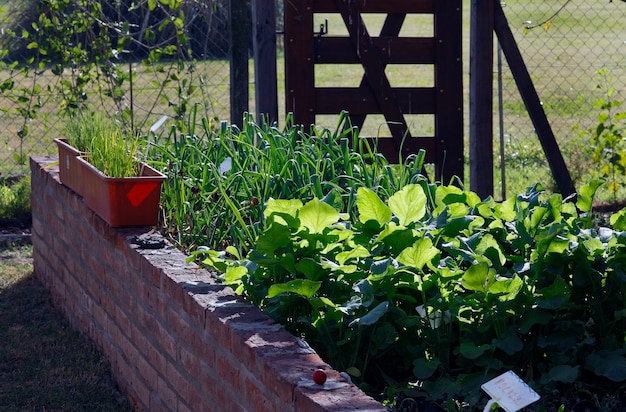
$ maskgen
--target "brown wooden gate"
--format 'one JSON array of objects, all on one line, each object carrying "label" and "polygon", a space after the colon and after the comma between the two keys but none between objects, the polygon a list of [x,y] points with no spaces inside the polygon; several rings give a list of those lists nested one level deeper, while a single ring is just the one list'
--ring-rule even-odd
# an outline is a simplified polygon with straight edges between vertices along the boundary
[{"label": "brown wooden gate", "polygon": [[[353,125],[362,126],[367,114],[383,114],[392,136],[378,136],[377,150],[393,162],[424,149],[427,163],[435,163],[436,178],[446,183],[454,176],[464,178],[462,55],[462,0],[285,0],[285,45],[286,109],[293,114],[296,123],[307,125],[316,124],[316,115],[338,114],[343,110],[349,112]],[[364,71],[359,87],[315,87],[315,64],[361,64]],[[432,65],[434,72],[434,85],[430,87],[392,87],[385,72],[387,64]],[[399,37],[400,31],[408,14],[433,14],[433,37]],[[314,17],[316,13],[340,13],[350,36],[338,37],[315,32]],[[405,115],[424,114],[434,115],[434,136],[416,136],[410,129]],[[387,14],[383,26],[378,36],[370,34],[362,17],[364,13]]]}]

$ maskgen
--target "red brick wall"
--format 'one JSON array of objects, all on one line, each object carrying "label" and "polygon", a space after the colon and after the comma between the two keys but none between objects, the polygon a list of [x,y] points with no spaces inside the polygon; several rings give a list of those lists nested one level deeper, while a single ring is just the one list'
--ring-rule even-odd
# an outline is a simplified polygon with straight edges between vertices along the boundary
[{"label": "red brick wall", "polygon": [[[139,410],[148,411],[371,411],[386,411],[384,407],[344,380],[326,364],[303,342],[294,337],[256,308],[246,303],[229,288],[216,283],[210,273],[186,262],[186,256],[168,244],[158,250],[142,249],[132,242],[133,237],[148,232],[149,228],[113,229],[84,205],[81,197],[58,182],[58,167],[48,165],[56,161],[56,157],[36,157],[31,159],[33,228],[32,233],[35,273],[51,291],[55,305],[63,311],[74,327],[88,335],[109,359],[118,383]],[[315,368],[327,369],[329,381],[324,388],[306,386]]]}]

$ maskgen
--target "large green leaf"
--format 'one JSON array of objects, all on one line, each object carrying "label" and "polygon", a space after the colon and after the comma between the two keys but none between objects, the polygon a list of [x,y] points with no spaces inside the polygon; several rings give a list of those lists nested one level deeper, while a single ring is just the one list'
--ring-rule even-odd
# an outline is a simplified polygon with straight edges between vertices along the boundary
[{"label": "large green leaf", "polygon": [[493,263],[502,266],[506,263],[506,258],[499,243],[496,240],[491,234],[485,234],[480,237],[480,240],[474,249],[476,253],[486,256]]},{"label": "large green leaf", "polygon": [[426,212],[426,206],[427,198],[422,187],[416,184],[411,184],[406,186],[401,190],[397,192],[389,198],[389,206],[394,215],[398,218],[400,225],[406,226],[411,223],[417,222],[425,216]]},{"label": "large green leaf", "polygon": [[417,379],[427,379],[431,377],[439,367],[441,363],[438,358],[428,359],[422,358],[418,358],[413,361],[413,373]]},{"label": "large green leaf", "polygon": [[196,252],[197,255],[204,257],[202,261],[203,265],[217,270],[222,273],[226,270],[227,266],[227,262],[224,252],[210,250],[208,251]]},{"label": "large green leaf", "polygon": [[623,351],[615,351],[601,350],[591,354],[587,358],[585,364],[585,368],[593,372],[598,375],[603,376],[615,382],[621,382],[626,381],[626,359],[624,356]]},{"label": "large green leaf", "polygon": [[593,179],[590,183],[581,187],[579,191],[577,200],[576,204],[579,209],[583,212],[587,213],[591,212],[593,201],[595,194],[599,187],[603,185],[606,181],[606,179]]},{"label": "large green leaf", "polygon": [[247,268],[242,266],[229,266],[226,270],[224,278],[224,283],[228,285],[232,285],[240,283],[242,278],[248,273]]},{"label": "large green leaf", "polygon": [[536,303],[539,308],[550,309],[559,309],[566,303],[567,303],[571,294],[571,289],[569,284],[561,277],[556,277],[553,283],[549,286],[538,291],[539,297],[536,302]]},{"label": "large green leaf", "polygon": [[391,209],[382,202],[376,193],[369,189],[360,187],[357,192],[357,199],[356,203],[359,213],[359,219],[362,224],[372,220],[378,223],[381,227],[390,221],[392,216]]},{"label": "large green leaf", "polygon": [[354,325],[363,326],[367,326],[375,324],[388,310],[389,306],[389,302],[386,301],[381,303],[371,310],[365,315],[350,322],[349,326],[353,327]]},{"label": "large green leaf", "polygon": [[456,186],[448,185],[450,186],[438,186],[435,193],[436,201],[437,206],[448,205],[456,203],[466,203],[466,195],[463,190]]},{"label": "large green leaf", "polygon": [[306,278],[312,280],[319,280],[325,273],[325,272],[319,263],[315,260],[311,258],[301,258],[295,265],[295,269],[299,272],[305,275]]},{"label": "large green leaf", "polygon": [[512,197],[499,204],[495,206],[496,215],[506,222],[510,222],[514,220],[517,214],[516,207],[517,202],[515,197]]},{"label": "large green leaf", "polygon": [[499,301],[509,301],[515,299],[521,289],[523,285],[523,281],[516,275],[512,279],[504,278],[498,278],[493,282],[489,288],[489,292],[496,295],[499,295]]},{"label": "large green leaf", "polygon": [[613,227],[615,230],[622,231],[626,231],[626,207],[618,212],[610,216],[610,223]]},{"label": "large green leaf", "polygon": [[552,368],[545,374],[541,378],[541,384],[547,384],[553,382],[573,383],[577,380],[580,375],[580,366],[562,365],[557,365]]},{"label": "large green leaf", "polygon": [[308,229],[311,234],[321,234],[325,229],[339,221],[340,217],[340,213],[331,206],[323,202],[316,198],[315,198],[310,201],[300,208],[299,215],[301,225]]},{"label": "large green leaf", "polygon": [[438,249],[433,244],[431,239],[427,238],[421,238],[414,245],[403,250],[397,258],[397,261],[406,266],[414,267],[421,270],[423,267],[440,253]]},{"label": "large green leaf", "polygon": [[274,199],[269,199],[266,205],[264,212],[265,217],[267,217],[273,213],[282,213],[291,215],[295,217],[298,211],[303,205],[302,201],[295,199],[296,200]]},{"label": "large green leaf", "polygon": [[270,287],[267,294],[267,298],[272,298],[282,293],[292,293],[300,295],[305,297],[310,298],[317,292],[321,285],[321,282],[308,280],[304,279],[297,279],[292,281],[280,284],[275,284]]},{"label": "large green leaf", "polygon": [[491,349],[491,345],[485,344],[476,346],[473,342],[462,342],[459,348],[461,355],[468,359],[475,359],[481,356],[486,352]]},{"label": "large green leaf", "polygon": [[523,342],[516,333],[514,329],[507,329],[505,333],[501,336],[499,338],[496,343],[496,346],[503,351],[508,355],[512,355],[520,351],[525,347]]},{"label": "large green leaf", "polygon": [[279,223],[289,227],[293,227],[297,225],[297,216],[298,212],[303,205],[303,203],[299,200],[269,199],[263,212],[265,217],[269,219],[270,217]]},{"label": "large green leaf", "polygon": [[550,311],[542,309],[533,309],[533,310],[525,312],[522,317],[519,329],[520,329],[520,333],[525,334],[529,332],[536,325],[546,325],[550,323],[553,319],[553,315]]},{"label": "large green leaf", "polygon": [[464,288],[471,291],[486,292],[495,279],[495,271],[488,266],[488,264],[483,262],[472,266],[465,272],[461,279],[461,283]]},{"label": "large green leaf", "polygon": [[258,237],[255,249],[258,253],[271,258],[275,250],[291,243],[291,233],[288,228],[280,224],[274,223],[267,227],[262,235]]},{"label": "large green leaf", "polygon": [[357,246],[349,250],[338,253],[336,257],[337,262],[341,265],[345,264],[348,259],[355,258],[370,257],[370,251],[361,245],[357,245]]}]

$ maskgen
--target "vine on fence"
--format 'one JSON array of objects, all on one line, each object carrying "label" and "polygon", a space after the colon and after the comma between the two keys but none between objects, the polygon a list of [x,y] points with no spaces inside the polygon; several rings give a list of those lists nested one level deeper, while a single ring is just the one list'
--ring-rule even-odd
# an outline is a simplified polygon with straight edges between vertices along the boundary
[{"label": "vine on fence", "polygon": [[[155,0],[103,2],[96,0],[42,0],[37,3],[36,12],[19,19],[6,29],[0,49],[0,67],[8,76],[0,81],[0,93],[9,103],[0,110],[18,115],[23,120],[17,135],[20,141],[20,146],[13,158],[19,164],[24,164],[27,158],[22,144],[29,133],[29,124],[43,114],[44,105],[51,103],[52,95],[62,96],[55,104],[63,115],[71,115],[77,111],[93,110],[98,106],[102,112],[106,104],[114,103],[116,118],[136,134],[154,122],[157,107],[165,100],[170,113],[158,113],[167,115],[185,127],[183,120],[190,105],[189,100],[196,88],[193,83],[195,56],[205,57],[210,54],[207,50],[194,52],[190,45],[190,34],[200,30],[211,31],[211,16],[223,7],[223,0]],[[158,73],[161,80],[156,82],[157,94],[139,119],[133,94],[134,85],[137,80],[137,64],[140,60],[147,72]],[[171,90],[175,90],[176,96],[171,95]]]},{"label": "vine on fence", "polygon": [[623,103],[614,97],[615,89],[611,84],[611,79],[606,68],[597,71],[599,82],[596,87],[605,95],[596,101],[593,108],[601,110],[597,118],[597,125],[581,132],[589,140],[593,163],[600,167],[600,172],[608,181],[608,187],[612,194],[613,201],[617,202],[618,190],[623,183],[619,178],[626,176],[626,145],[625,141],[626,135],[626,112],[617,110]]}]

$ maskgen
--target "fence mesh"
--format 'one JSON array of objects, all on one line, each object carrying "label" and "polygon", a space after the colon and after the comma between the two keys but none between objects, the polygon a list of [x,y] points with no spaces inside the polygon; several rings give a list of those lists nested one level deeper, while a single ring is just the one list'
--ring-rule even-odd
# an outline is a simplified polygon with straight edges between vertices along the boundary
[{"label": "fence mesh", "polygon": [[[626,2],[605,0],[597,2],[578,0],[508,0],[503,7],[576,186],[580,186],[589,167],[588,136],[579,137],[579,133],[597,124],[598,110],[593,105],[604,93],[596,87],[601,80],[596,72],[605,68],[615,92],[613,99],[624,101],[626,96]],[[107,94],[92,90],[85,96],[93,110],[112,112],[132,108],[136,123],[144,130],[164,116],[174,117],[196,104],[200,105],[204,117],[228,120],[230,108],[229,37],[229,0],[184,0],[181,7],[185,15],[184,31],[190,40],[191,55],[178,66],[173,58],[162,60],[160,64],[144,65],[141,60],[148,52],[129,47],[131,52],[112,62],[126,69],[118,73],[133,73],[132,99],[128,78],[119,89],[111,88],[111,78],[92,83],[101,90],[113,90]],[[65,97],[57,92],[63,81],[72,81],[75,72],[67,68],[63,76],[53,75],[50,66],[45,70],[26,72],[7,66],[0,70],[0,120],[3,126],[0,141],[0,176],[27,173],[27,158],[32,154],[54,153],[52,139],[62,134],[64,119],[60,113]],[[496,73],[494,84],[496,108],[494,118],[496,170],[495,188],[497,198],[522,191],[529,182],[540,182],[549,188],[554,188],[546,159],[505,60],[493,68]],[[16,38],[28,44],[21,31],[29,31],[39,12],[35,6],[42,0],[27,0],[20,2],[7,2],[0,14],[0,49],[10,50]],[[138,32],[147,25],[154,28],[165,19],[149,9],[147,0],[126,4],[131,9],[111,21],[128,22],[128,30]],[[26,103],[26,95],[18,91],[30,89],[36,80],[45,86]],[[282,31],[282,0],[277,0],[278,32]],[[124,0],[103,3],[122,11]],[[282,82],[282,53],[279,52],[279,89]],[[33,117],[24,111],[34,106],[38,107]],[[497,77],[502,79],[502,94],[498,93]],[[5,64],[10,62],[14,55],[2,55]],[[465,12],[465,25],[469,28],[469,13]],[[464,9],[469,10],[469,0],[465,0]],[[511,171],[525,170],[522,176]],[[27,55],[18,62],[25,65]],[[280,116],[284,116],[284,107],[280,107]],[[500,121],[503,126],[498,137]],[[18,36],[9,36],[12,30]]]},{"label": "fence mesh", "polygon": [[[577,187],[585,183],[586,173],[592,165],[589,150],[589,135],[581,132],[596,126],[600,110],[593,105],[606,94],[596,86],[604,81],[597,72],[606,69],[609,85],[615,89],[614,100],[626,101],[626,3],[622,1],[546,0],[508,0],[502,6],[514,35],[574,182]],[[502,118],[496,118],[494,130],[498,135],[498,125],[501,119],[503,125],[500,137],[504,148],[495,184],[497,194],[516,194],[533,182],[540,182],[548,189],[554,188],[547,163],[529,117],[526,111],[505,60],[499,69],[496,58],[496,71],[502,78],[501,110]],[[514,168],[521,168],[527,173],[505,173]],[[502,165],[505,172],[504,186],[499,172]],[[494,102],[498,102],[498,88],[496,84]],[[495,145],[498,150],[495,156],[500,157],[500,145]]]},{"label": "fence mesh", "polygon": [[[96,44],[105,27],[118,49],[108,61],[99,60],[98,75],[90,78],[78,102],[91,110],[109,113],[124,112],[127,118],[131,116],[136,129],[145,132],[163,116],[184,118],[197,104],[200,111],[198,117],[228,119],[230,114],[229,15],[230,0],[183,0],[179,13],[171,14],[156,1],[157,7],[149,7],[150,1],[131,2],[119,0],[114,2],[102,2],[103,16],[92,31],[68,36],[68,46],[81,42]],[[37,59],[33,60],[33,42],[37,41],[33,21],[41,28],[41,15],[54,16],[52,11],[45,11],[37,6],[43,4],[40,0],[25,0],[21,2],[8,2],[0,12],[0,42],[4,66],[0,72],[0,118],[3,126],[0,141],[0,177],[28,173],[28,156],[35,154],[54,154],[56,149],[53,145],[53,138],[62,137],[65,118],[63,112],[71,103],[70,88],[80,86],[82,66],[67,66],[60,72],[55,69],[54,56],[43,66],[37,68]],[[184,33],[189,42],[172,55],[166,55],[169,46],[179,46],[180,33]],[[167,25],[168,21],[179,23],[175,19],[181,16],[182,30],[178,32]],[[60,22],[52,20],[54,25],[69,25],[71,30],[80,30],[76,22]],[[66,14],[80,7],[78,2],[67,1],[72,5],[65,10]],[[161,53],[159,60],[149,58],[154,51]],[[123,45],[120,40],[125,33],[129,37]],[[41,88],[32,89],[37,82]],[[39,39],[40,47],[45,39]],[[88,52],[95,50],[86,46]],[[15,61],[18,66],[10,66]]]}]

